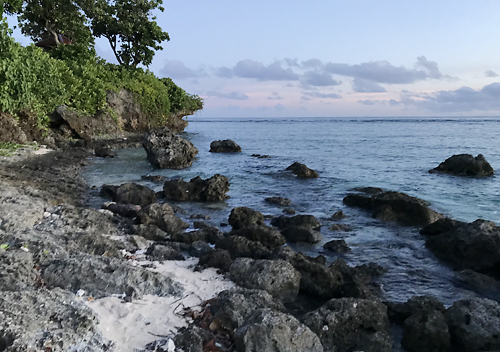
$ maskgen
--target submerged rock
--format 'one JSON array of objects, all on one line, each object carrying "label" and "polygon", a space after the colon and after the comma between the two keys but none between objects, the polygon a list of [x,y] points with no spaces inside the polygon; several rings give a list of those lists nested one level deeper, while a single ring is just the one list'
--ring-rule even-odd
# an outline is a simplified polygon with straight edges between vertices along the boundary
[{"label": "submerged rock", "polygon": [[480,154],[474,158],[471,154],[460,154],[458,155],[454,155],[447,159],[434,169],[429,170],[430,173],[439,172],[460,176],[475,176],[482,177],[494,175],[494,171],[490,164],[488,163],[482,154]]},{"label": "submerged rock", "polygon": [[334,252],[342,253],[346,253],[351,251],[351,248],[346,244],[345,240],[332,240],[324,244],[324,249]]},{"label": "submerged rock", "polygon": [[306,165],[296,162],[295,163],[289,166],[286,170],[290,171],[298,177],[301,178],[318,178],[319,176],[317,172],[309,168]]},{"label": "submerged rock", "polygon": [[226,194],[229,190],[229,183],[227,177],[217,174],[210,178],[203,180],[199,176],[192,179],[188,182],[181,179],[176,180],[166,181],[163,189],[165,198],[169,200],[180,201],[221,201],[229,198]]},{"label": "submerged rock", "polygon": [[265,200],[267,203],[280,205],[283,206],[288,206],[292,204],[292,202],[290,199],[281,197],[267,197],[269,198],[265,198]]},{"label": "submerged rock", "polygon": [[228,139],[227,140],[223,140],[213,141],[210,145],[210,152],[217,153],[234,153],[241,152],[241,147],[236,143],[232,140]]},{"label": "submerged rock", "polygon": [[126,183],[119,186],[108,185],[104,185],[101,187],[100,196],[110,199],[117,203],[128,204],[143,205],[147,205],[152,203],[156,201],[156,193],[152,190],[147,187],[134,183]]},{"label": "submerged rock", "polygon": [[116,156],[114,151],[110,148],[105,146],[99,146],[95,148],[94,152],[97,157],[108,158],[106,157],[113,158]]},{"label": "submerged rock", "polygon": [[359,194],[349,194],[343,200],[344,204],[369,210],[373,212],[373,217],[388,221],[395,221],[403,225],[412,226],[424,226],[433,223],[444,216],[429,208],[428,203],[418,198],[410,196],[406,194],[398,192],[389,191],[387,192],[377,193],[371,196]]},{"label": "submerged rock", "polygon": [[185,140],[171,132],[166,128],[160,128],[147,134],[143,142],[143,146],[146,151],[147,157],[151,164],[158,168],[181,169],[186,168],[192,165],[194,158],[198,153],[198,149],[190,142]]}]

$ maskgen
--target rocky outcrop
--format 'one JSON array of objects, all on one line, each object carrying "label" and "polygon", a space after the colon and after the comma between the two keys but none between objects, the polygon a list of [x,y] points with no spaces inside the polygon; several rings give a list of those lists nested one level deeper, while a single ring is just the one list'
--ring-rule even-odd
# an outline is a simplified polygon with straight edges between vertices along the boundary
[{"label": "rocky outcrop", "polygon": [[167,200],[182,201],[221,201],[230,197],[225,194],[229,191],[229,181],[224,175],[217,174],[205,180],[198,176],[187,182],[181,179],[166,181],[163,188],[164,196]]},{"label": "rocky outcrop", "polygon": [[102,185],[100,192],[100,196],[106,198],[110,199],[117,203],[125,204],[146,205],[150,204],[156,201],[156,193],[152,190],[147,187],[134,183],[126,183],[119,186],[109,185]]},{"label": "rocky outcrop", "polygon": [[482,154],[475,157],[469,154],[460,154],[458,155],[454,155],[447,159],[434,169],[429,170],[430,173],[440,172],[460,176],[471,176],[484,177],[493,175],[494,171],[490,164],[486,160]]},{"label": "rocky outcrop", "polygon": [[274,297],[285,302],[291,302],[295,300],[299,291],[301,275],[289,262],[282,260],[256,260],[248,258],[237,258],[230,267],[230,276],[233,281],[240,286],[250,289],[258,289],[265,290]]},{"label": "rocky outcrop", "polygon": [[247,227],[236,230],[232,230],[230,234],[234,236],[242,236],[247,238],[252,241],[256,241],[260,243],[269,248],[272,248],[283,245],[286,243],[285,237],[277,230],[271,227],[264,225],[250,225]]},{"label": "rocky outcrop", "polygon": [[98,146],[94,149],[94,153],[96,157],[109,158],[114,158],[116,155],[114,151],[110,148],[105,146]]},{"label": "rocky outcrop", "polygon": [[220,240],[216,245],[217,248],[224,249],[228,251],[233,259],[241,257],[246,257],[256,259],[270,259],[272,256],[272,252],[265,246],[258,242],[250,240],[248,238],[240,236],[233,235]]},{"label": "rocky outcrop", "polygon": [[147,133],[143,142],[143,146],[146,151],[148,159],[153,166],[164,169],[183,169],[191,166],[195,157],[198,153],[198,149],[190,142],[176,135],[166,128],[160,128]]},{"label": "rocky outcrop", "polygon": [[500,350],[500,304],[494,301],[483,298],[473,298],[465,300],[457,301],[446,311],[445,316],[447,320],[452,344],[458,351],[491,351]]},{"label": "rocky outcrop", "polygon": [[443,217],[442,215],[429,208],[429,204],[421,199],[399,192],[387,191],[370,196],[359,194],[349,194],[343,200],[344,204],[372,211],[372,217],[387,221],[394,221],[406,226],[424,226],[432,223]]},{"label": "rocky outcrop", "polygon": [[263,214],[250,208],[246,207],[237,207],[232,209],[228,221],[235,231],[236,230],[248,227],[251,225],[262,225],[264,220]]},{"label": "rocky outcrop", "polygon": [[267,203],[274,204],[282,206],[288,206],[292,204],[292,202],[290,199],[281,197],[267,197],[269,198],[265,198],[265,200]]},{"label": "rocky outcrop", "polygon": [[139,213],[139,217],[141,224],[146,225],[155,225],[159,228],[164,231],[168,234],[175,234],[180,232],[189,227],[189,224],[185,222],[178,217],[174,215],[174,211],[170,205],[166,204],[153,203],[143,208]]},{"label": "rocky outcrop", "polygon": [[228,139],[226,140],[221,140],[213,141],[210,145],[210,152],[217,153],[236,153],[241,152],[241,147],[236,143],[232,140]]},{"label": "rocky outcrop", "polygon": [[105,202],[101,207],[101,209],[109,210],[110,211],[121,216],[130,218],[134,218],[138,216],[141,209],[141,205],[129,204],[123,204],[112,202]]},{"label": "rocky outcrop", "polygon": [[324,249],[334,252],[342,253],[346,253],[351,251],[351,249],[344,240],[332,240],[324,244]]},{"label": "rocky outcrop", "polygon": [[26,135],[19,125],[16,119],[14,119],[9,113],[0,112],[0,143],[8,143],[6,142],[23,144],[29,141]]},{"label": "rocky outcrop", "polygon": [[320,222],[312,215],[297,215],[292,217],[280,216],[272,220],[271,224],[279,228],[281,232],[289,242],[297,242],[316,243],[322,240],[322,234],[318,231],[321,226]]},{"label": "rocky outcrop", "polygon": [[290,171],[294,174],[299,178],[318,178],[319,176],[317,172],[309,168],[306,165],[296,162],[285,169],[288,171]]},{"label": "rocky outcrop", "polygon": [[290,315],[275,311],[271,309],[257,309],[246,322],[246,324],[235,331],[234,337],[236,346],[239,351],[279,352],[303,351],[314,352],[323,352],[323,347],[317,335],[311,331],[308,327],[300,323],[297,319]]},{"label": "rocky outcrop", "polygon": [[389,331],[389,320],[387,316],[387,307],[379,301],[349,298],[341,298],[339,299],[332,299],[318,309],[307,314],[302,318],[302,322],[318,335],[325,349],[329,351],[348,352],[348,351],[387,352],[392,351],[392,341]]},{"label": "rocky outcrop", "polygon": [[434,252],[437,257],[449,263],[456,269],[471,269],[477,271],[494,275],[499,278],[498,269],[500,266],[500,229],[494,222],[479,219],[471,223],[457,223],[448,231],[429,237],[426,242],[426,246]]}]

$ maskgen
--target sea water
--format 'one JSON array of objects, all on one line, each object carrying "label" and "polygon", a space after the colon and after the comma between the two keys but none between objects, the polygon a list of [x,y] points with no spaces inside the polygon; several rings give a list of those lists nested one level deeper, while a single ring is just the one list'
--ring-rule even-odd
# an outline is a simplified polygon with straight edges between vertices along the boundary
[{"label": "sea water", "polygon": [[[384,299],[401,302],[415,295],[430,295],[438,297],[446,305],[476,294],[459,285],[456,274],[425,248],[425,240],[414,227],[403,227],[373,219],[368,212],[344,206],[342,200],[353,188],[369,186],[402,192],[429,201],[433,209],[455,219],[468,222],[480,218],[500,223],[500,185],[497,176],[485,178],[467,178],[427,173],[453,154],[483,154],[494,169],[500,169],[500,118],[488,117],[430,118],[189,118],[189,125],[181,137],[190,140],[200,151],[191,167],[183,170],[155,170],[146,159],[145,150],[138,148],[118,151],[116,159],[97,159],[87,168],[84,176],[90,185],[119,184],[126,182],[138,182],[159,191],[163,185],[141,180],[142,175],[151,174],[188,180],[196,176],[207,178],[217,173],[228,176],[230,184],[229,198],[226,202],[204,203],[176,203],[191,213],[210,215],[212,224],[226,223],[231,209],[237,206],[247,206],[269,215],[283,215],[283,207],[266,203],[265,197],[279,196],[291,199],[297,214],[313,214],[325,224],[322,228],[323,241],[315,245],[291,244],[293,248],[309,255],[325,255],[330,262],[340,257],[352,265],[374,262],[385,267],[389,271],[376,280],[382,286]],[[243,152],[234,154],[209,153],[210,143],[215,140],[232,139],[241,146]],[[316,179],[299,179],[284,170],[296,160],[319,172],[320,177]],[[336,254],[323,250],[323,244],[333,239],[344,239],[353,251],[346,254]],[[329,230],[335,222],[352,226],[352,231],[345,232]],[[341,209],[348,217],[339,221],[329,221],[329,216]],[[269,155],[269,158],[256,158],[252,154]],[[104,201],[96,198],[95,204]]]}]

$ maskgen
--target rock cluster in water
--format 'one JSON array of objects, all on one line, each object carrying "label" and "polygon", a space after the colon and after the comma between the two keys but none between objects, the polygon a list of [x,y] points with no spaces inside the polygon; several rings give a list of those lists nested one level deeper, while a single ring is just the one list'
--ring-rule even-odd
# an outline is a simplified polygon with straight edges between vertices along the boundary
[{"label": "rock cluster in water", "polygon": [[475,157],[469,154],[460,154],[458,155],[454,155],[447,159],[434,169],[429,170],[430,173],[438,172],[450,174],[460,176],[475,176],[482,177],[494,175],[494,171],[490,164],[489,164],[481,153]]},{"label": "rock cluster in water", "polygon": [[208,151],[215,153],[237,153],[241,152],[241,147],[235,142],[233,140],[227,139],[228,140],[223,140],[213,141],[210,145],[210,150]]}]

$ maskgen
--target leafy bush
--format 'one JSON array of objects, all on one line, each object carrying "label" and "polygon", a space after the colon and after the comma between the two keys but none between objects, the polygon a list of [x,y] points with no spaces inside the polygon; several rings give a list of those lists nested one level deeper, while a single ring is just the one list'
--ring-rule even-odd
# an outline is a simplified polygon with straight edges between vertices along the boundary
[{"label": "leafy bush", "polygon": [[106,106],[106,90],[118,91],[123,88],[130,90],[135,96],[142,110],[151,121],[151,125],[161,126],[173,115],[191,113],[204,107],[201,98],[187,93],[168,78],[158,79],[152,72],[138,68],[128,68],[107,63],[96,56],[94,49],[81,45],[61,45],[51,50],[50,54],[32,45],[24,47],[14,41],[5,21],[3,19],[0,23],[0,110],[14,114],[22,108],[27,108],[34,112],[38,118],[40,125],[46,125],[48,115],[59,105],[64,104],[84,114],[92,115]]}]

